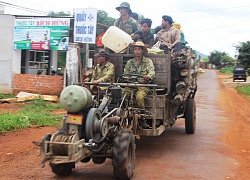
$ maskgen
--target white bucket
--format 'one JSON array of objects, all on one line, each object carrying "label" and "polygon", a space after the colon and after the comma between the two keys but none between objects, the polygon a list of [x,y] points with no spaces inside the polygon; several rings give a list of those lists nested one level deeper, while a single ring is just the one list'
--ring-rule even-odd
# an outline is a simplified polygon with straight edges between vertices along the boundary
[{"label": "white bucket", "polygon": [[112,50],[116,53],[118,53],[120,52],[130,45],[133,41],[130,35],[128,35],[128,34],[117,27],[115,26],[110,26],[103,36],[102,39],[102,43],[107,47]]}]

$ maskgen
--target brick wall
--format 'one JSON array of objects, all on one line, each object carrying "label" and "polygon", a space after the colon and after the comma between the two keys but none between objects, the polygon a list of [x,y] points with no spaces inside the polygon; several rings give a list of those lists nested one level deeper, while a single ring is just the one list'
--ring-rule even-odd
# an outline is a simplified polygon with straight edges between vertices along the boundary
[{"label": "brick wall", "polygon": [[18,94],[21,91],[25,92],[41,94],[46,95],[59,95],[63,88],[63,76],[53,76],[45,75],[25,74],[14,74],[13,80],[12,83],[12,90],[14,94]]}]

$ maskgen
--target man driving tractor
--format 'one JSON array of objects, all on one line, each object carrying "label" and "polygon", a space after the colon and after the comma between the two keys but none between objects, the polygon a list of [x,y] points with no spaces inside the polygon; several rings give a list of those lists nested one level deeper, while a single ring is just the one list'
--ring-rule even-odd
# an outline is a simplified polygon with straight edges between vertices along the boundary
[{"label": "man driving tractor", "polygon": [[[142,75],[144,80],[148,83],[150,83],[155,76],[155,68],[151,59],[145,57],[147,54],[147,48],[145,47],[143,42],[139,41],[138,41],[131,45],[131,47],[135,56],[134,58],[129,60],[126,64],[124,70],[124,74],[138,74]],[[122,89],[122,94],[125,95],[125,94],[129,96],[130,96],[133,90],[136,97],[136,100],[137,106],[143,109],[145,108],[145,107],[144,97],[149,93],[150,89],[147,87],[139,87],[136,89],[126,87]],[[146,120],[142,120],[144,121],[140,124],[143,128],[147,128],[150,126],[146,124]]]}]

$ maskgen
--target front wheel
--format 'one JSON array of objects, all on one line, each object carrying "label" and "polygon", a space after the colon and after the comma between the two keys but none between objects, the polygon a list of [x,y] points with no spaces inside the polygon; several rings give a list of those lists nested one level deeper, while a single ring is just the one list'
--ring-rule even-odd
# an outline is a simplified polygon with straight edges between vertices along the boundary
[{"label": "front wheel", "polygon": [[72,171],[73,168],[75,168],[75,163],[71,163],[57,164],[49,163],[50,167],[51,165],[52,171],[53,172],[57,175],[60,176],[65,176],[69,175]]},{"label": "front wheel", "polygon": [[112,160],[113,168],[113,173],[116,177],[118,179],[128,179],[132,178],[133,174],[135,159],[135,140],[131,131],[129,130],[122,130],[117,133],[117,135],[114,140],[113,157],[113,162]]},{"label": "front wheel", "polygon": [[196,107],[195,100],[193,99],[188,99],[186,106],[184,117],[185,117],[185,127],[186,133],[191,134],[193,134],[195,132],[196,126]]}]

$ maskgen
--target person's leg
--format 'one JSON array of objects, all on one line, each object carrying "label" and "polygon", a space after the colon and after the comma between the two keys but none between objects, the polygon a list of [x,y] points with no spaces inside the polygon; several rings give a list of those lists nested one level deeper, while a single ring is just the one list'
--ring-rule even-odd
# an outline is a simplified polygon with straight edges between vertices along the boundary
[{"label": "person's leg", "polygon": [[132,90],[131,88],[126,87],[122,89],[122,96],[123,98],[126,93],[127,97],[131,96]]},{"label": "person's leg", "polygon": [[182,50],[182,46],[181,42],[179,42],[175,44],[173,48],[174,48],[174,52],[177,52]]},{"label": "person's leg", "polygon": [[[150,90],[149,88],[145,87],[139,87],[137,92],[136,93],[136,98],[137,106],[144,109],[145,107],[145,102],[144,98],[148,93]],[[147,123],[145,118],[143,118],[139,120],[139,123],[141,127],[145,129],[150,127]]]},{"label": "person's leg", "polygon": [[144,98],[148,93],[150,91],[149,88],[145,87],[139,87],[137,92],[136,93],[136,98],[137,106],[141,108],[145,108],[145,102]]}]

